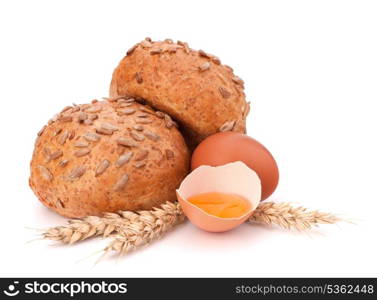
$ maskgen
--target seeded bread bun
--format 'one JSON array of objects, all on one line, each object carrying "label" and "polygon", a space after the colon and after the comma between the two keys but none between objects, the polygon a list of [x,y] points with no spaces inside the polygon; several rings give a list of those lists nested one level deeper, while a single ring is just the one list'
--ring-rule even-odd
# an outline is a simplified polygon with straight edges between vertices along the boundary
[{"label": "seeded bread bun", "polygon": [[129,210],[150,209],[166,201],[176,201],[175,190],[189,170],[189,153],[183,138],[173,122],[167,122],[164,114],[157,113],[152,109],[136,102],[132,99],[119,98],[100,102],[95,100],[91,103],[66,108],[52,119],[38,134],[31,163],[30,186],[43,204],[65,217],[81,217],[89,215],[99,215],[103,212],[112,212],[120,210]]},{"label": "seeded bread bun", "polygon": [[143,99],[150,105],[168,114],[182,125],[183,132],[189,143],[195,145],[206,137],[219,131],[228,131],[245,132],[245,120],[249,110],[249,104],[245,102],[244,85],[242,80],[233,74],[232,68],[221,64],[218,58],[201,50],[197,51],[190,49],[186,43],[180,42],[174,43],[169,39],[162,42],[153,42],[148,38],[130,49],[113,73],[109,94],[113,97],[125,95]]}]

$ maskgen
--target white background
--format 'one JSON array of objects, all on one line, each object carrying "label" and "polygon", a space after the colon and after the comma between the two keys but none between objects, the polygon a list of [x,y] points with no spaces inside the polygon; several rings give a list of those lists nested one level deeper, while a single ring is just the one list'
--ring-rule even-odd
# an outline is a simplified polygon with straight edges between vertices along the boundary
[{"label": "white background", "polygon": [[[1,276],[314,276],[377,276],[376,252],[377,174],[377,1],[267,1],[138,1],[0,1],[0,120],[1,124],[0,271]],[[106,259],[93,268],[96,257],[76,263],[82,258],[104,247],[108,241],[97,239],[68,247],[45,241],[25,243],[36,237],[35,232],[24,227],[42,228],[65,223],[64,219],[43,207],[28,187],[29,164],[37,131],[52,115],[73,102],[84,103],[107,94],[112,72],[128,48],[147,36],[157,39],[171,38],[187,41],[193,49],[203,49],[218,56],[245,80],[247,97],[253,105],[248,124],[248,132],[267,146],[274,155],[280,167],[281,181],[271,200],[293,202],[307,207],[341,214],[357,223],[323,226],[307,234],[292,233],[276,228],[245,224],[234,231],[222,234],[205,233],[187,222],[149,247],[119,259]]]}]

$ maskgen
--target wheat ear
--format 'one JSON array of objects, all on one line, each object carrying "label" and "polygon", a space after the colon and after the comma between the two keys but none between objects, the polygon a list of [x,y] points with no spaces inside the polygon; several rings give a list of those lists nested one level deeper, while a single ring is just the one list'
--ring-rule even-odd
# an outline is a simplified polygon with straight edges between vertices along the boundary
[{"label": "wheat ear", "polygon": [[[133,232],[134,240],[137,235],[135,233],[139,227],[148,229],[154,228],[158,231],[160,236],[164,231],[160,228],[165,228],[160,222],[167,222],[168,228],[176,218],[183,222],[184,217],[179,204],[167,202],[160,207],[149,211],[132,212],[128,211],[123,211],[116,213],[107,213],[102,217],[91,216],[80,219],[74,219],[69,221],[67,225],[50,228],[41,234],[44,238],[70,244],[95,236],[101,235],[106,237],[114,233],[120,233],[116,240],[123,239],[126,231]],[[261,202],[248,221],[261,223],[267,225],[276,225],[286,229],[294,230],[307,230],[319,224],[332,224],[343,220],[333,214],[316,211],[309,211],[305,208],[301,207],[295,207],[288,203]],[[158,222],[159,227],[152,227],[147,215],[153,216]]]},{"label": "wheat ear", "polygon": [[321,212],[317,210],[312,211],[300,206],[296,207],[286,202],[281,203],[267,202],[262,202],[249,218],[248,222],[256,222],[269,225],[273,224],[285,229],[302,231],[311,229],[320,224],[333,224],[342,221],[342,219],[335,215],[330,213]]}]

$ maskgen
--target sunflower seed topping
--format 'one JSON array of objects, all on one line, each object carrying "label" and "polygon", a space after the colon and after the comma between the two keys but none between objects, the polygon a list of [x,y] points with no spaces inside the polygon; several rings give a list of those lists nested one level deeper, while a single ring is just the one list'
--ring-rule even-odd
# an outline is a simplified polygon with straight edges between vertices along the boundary
[{"label": "sunflower seed topping", "polygon": [[40,165],[38,165],[38,168],[41,175],[44,179],[48,181],[52,181],[53,177],[52,173],[50,171],[47,167]]},{"label": "sunflower seed topping", "polygon": [[130,131],[130,134],[132,138],[136,141],[143,141],[145,139],[143,135],[135,131]]},{"label": "sunflower seed topping", "polygon": [[87,148],[83,148],[81,149],[76,151],[74,154],[76,157],[81,157],[86,155],[90,153],[91,151],[91,149]]},{"label": "sunflower seed topping", "polygon": [[143,81],[143,79],[140,73],[138,71],[137,73],[136,71],[135,76],[137,83],[141,84]]},{"label": "sunflower seed topping", "polygon": [[143,167],[146,165],[146,162],[136,162],[134,165],[134,167],[138,168],[142,168]]},{"label": "sunflower seed topping", "polygon": [[143,149],[141,150],[136,154],[134,159],[137,161],[140,161],[144,159],[148,156],[149,152],[150,151],[146,150]]},{"label": "sunflower seed topping", "polygon": [[49,156],[51,160],[54,160],[62,156],[63,155],[63,151],[62,150],[58,150],[50,154],[50,156]]},{"label": "sunflower seed topping", "polygon": [[219,89],[218,89],[222,97],[225,99],[229,98],[231,95],[229,91],[225,88],[223,87],[219,87]]},{"label": "sunflower seed topping", "polygon": [[97,113],[101,111],[103,109],[99,106],[92,106],[88,108],[85,110],[85,112],[90,113]]},{"label": "sunflower seed topping", "polygon": [[96,142],[100,140],[101,138],[102,137],[95,133],[87,133],[83,136],[87,141],[92,142]]},{"label": "sunflower seed topping", "polygon": [[59,144],[63,145],[66,141],[69,136],[69,133],[66,129],[62,134],[58,136],[57,141]]},{"label": "sunflower seed topping", "polygon": [[128,182],[129,178],[130,177],[126,174],[124,174],[124,175],[120,177],[118,181],[117,181],[113,187],[113,190],[118,191],[120,191],[124,189]]},{"label": "sunflower seed topping", "polygon": [[86,171],[86,167],[84,166],[79,166],[71,170],[70,174],[68,176],[69,179],[72,180],[79,178],[84,175],[84,174]]},{"label": "sunflower seed topping", "polygon": [[132,108],[128,108],[124,109],[118,109],[117,112],[123,115],[130,115],[136,112],[136,110]]},{"label": "sunflower seed topping", "polygon": [[61,161],[57,164],[61,167],[65,167],[68,163],[70,161],[66,159]]},{"label": "sunflower seed topping", "polygon": [[144,137],[145,136],[149,139],[156,142],[157,141],[161,138],[155,133],[148,130],[147,130],[142,133],[144,133]]},{"label": "sunflower seed topping", "polygon": [[45,130],[47,126],[45,124],[40,130],[37,135],[37,136],[41,136]]},{"label": "sunflower seed topping", "polygon": [[234,128],[236,121],[232,120],[234,121],[229,121],[224,123],[219,129],[220,132],[232,131],[233,127]]},{"label": "sunflower seed topping", "polygon": [[154,55],[162,53],[162,49],[160,48],[152,50],[150,52],[151,55]]},{"label": "sunflower seed topping", "polygon": [[133,152],[128,152],[124,154],[119,157],[115,164],[116,164],[117,167],[120,167],[127,163],[131,158],[133,154]]},{"label": "sunflower seed topping", "polygon": [[78,116],[78,121],[81,123],[85,121],[88,117],[88,115],[84,112],[80,112]]},{"label": "sunflower seed topping", "polygon": [[77,141],[74,145],[75,147],[80,148],[84,148],[89,146],[89,143],[86,141]]},{"label": "sunflower seed topping", "polygon": [[95,175],[96,177],[104,173],[109,166],[110,166],[110,162],[106,159],[101,162],[100,163],[97,167],[95,173]]},{"label": "sunflower seed topping", "polygon": [[241,78],[237,76],[233,76],[232,78],[233,82],[239,85],[244,86],[244,82]]},{"label": "sunflower seed topping", "polygon": [[71,115],[64,115],[64,114],[60,116],[59,120],[63,122],[71,122],[73,119]]},{"label": "sunflower seed topping", "polygon": [[133,129],[137,130],[138,131],[143,131],[144,129],[144,127],[142,125],[138,124],[134,125],[133,124]]},{"label": "sunflower seed topping", "polygon": [[125,137],[122,137],[117,139],[117,143],[120,145],[130,147],[137,147],[138,145],[134,141],[130,139]]},{"label": "sunflower seed topping", "polygon": [[110,123],[104,122],[106,123],[102,123],[101,128],[107,130],[116,131],[120,129],[116,126]]},{"label": "sunflower seed topping", "polygon": [[200,56],[206,58],[210,58],[210,55],[205,52],[206,51],[200,50],[198,52]]},{"label": "sunflower seed topping", "polygon": [[111,135],[113,134],[113,130],[111,130],[101,127],[97,128],[96,127],[96,132],[100,134],[107,135]]},{"label": "sunflower seed topping", "polygon": [[141,124],[149,124],[153,122],[153,120],[146,118],[138,118],[136,121],[136,123]]},{"label": "sunflower seed topping", "polygon": [[203,64],[199,66],[199,70],[202,72],[203,72],[210,69],[211,64],[209,63],[211,62],[207,62],[203,63]]}]

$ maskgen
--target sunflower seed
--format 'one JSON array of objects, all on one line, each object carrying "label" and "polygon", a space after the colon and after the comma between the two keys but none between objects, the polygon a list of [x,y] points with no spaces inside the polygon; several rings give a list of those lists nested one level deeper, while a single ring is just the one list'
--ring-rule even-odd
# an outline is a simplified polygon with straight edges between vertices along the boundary
[{"label": "sunflower seed", "polygon": [[96,99],[94,99],[90,102],[93,104],[97,103],[99,101]]},{"label": "sunflower seed", "polygon": [[44,149],[43,147],[43,153],[45,157],[47,162],[49,162],[51,159],[51,153],[50,149],[45,147]]},{"label": "sunflower seed", "polygon": [[91,151],[92,150],[88,148],[85,148],[78,150],[73,154],[77,157],[81,157],[86,155],[90,153]]},{"label": "sunflower seed", "polygon": [[147,130],[143,132],[145,136],[151,140],[156,142],[157,141],[161,138],[155,133],[148,130]]},{"label": "sunflower seed", "polygon": [[121,108],[126,108],[131,106],[135,103],[131,102],[124,102],[126,103],[122,103],[118,106]]},{"label": "sunflower seed", "polygon": [[211,62],[207,62],[203,63],[203,64],[199,66],[199,70],[202,72],[203,72],[210,69],[211,64],[209,63]]},{"label": "sunflower seed", "polygon": [[96,142],[100,140],[101,138],[102,137],[95,133],[88,133],[83,136],[87,141],[92,142]]},{"label": "sunflower seed", "polygon": [[135,45],[129,49],[126,53],[127,56],[132,54],[135,50],[137,48],[138,44]]},{"label": "sunflower seed", "polygon": [[241,78],[237,76],[233,76],[232,78],[233,82],[239,85],[244,86],[244,82]]},{"label": "sunflower seed", "polygon": [[95,173],[95,175],[96,177],[104,173],[109,166],[110,166],[110,162],[106,159],[101,162],[100,163],[97,167]]},{"label": "sunflower seed", "polygon": [[140,43],[143,48],[151,48],[152,47],[152,43],[146,40],[145,40]]},{"label": "sunflower seed", "polygon": [[233,68],[228,65],[224,65],[225,68],[232,72],[234,71]]},{"label": "sunflower seed", "polygon": [[49,156],[51,160],[54,160],[62,156],[63,155],[63,151],[62,150],[58,150],[50,154],[50,156]]},{"label": "sunflower seed", "polygon": [[143,167],[146,165],[146,162],[136,162],[134,165],[134,167],[138,168],[142,168]]},{"label": "sunflower seed", "polygon": [[129,176],[126,174],[124,174],[124,175],[120,177],[118,181],[117,181],[113,187],[113,190],[118,191],[119,191],[123,190],[125,186],[126,186],[129,179]]},{"label": "sunflower seed", "polygon": [[156,111],[155,114],[157,117],[163,119],[165,115],[164,113],[160,111]]},{"label": "sunflower seed", "polygon": [[219,89],[218,89],[222,97],[225,99],[229,98],[231,95],[229,91],[223,87],[219,87]]},{"label": "sunflower seed", "polygon": [[77,141],[74,145],[75,147],[80,148],[84,148],[89,146],[89,143],[86,141]]},{"label": "sunflower seed", "polygon": [[59,144],[63,145],[66,141],[69,136],[69,133],[66,129],[62,134],[58,136],[57,141]]},{"label": "sunflower seed", "polygon": [[70,174],[68,176],[69,179],[72,180],[79,178],[84,175],[84,174],[86,171],[86,167],[84,166],[79,166],[71,170]]},{"label": "sunflower seed", "polygon": [[66,208],[65,207],[65,204],[63,203],[61,199],[58,198],[56,202],[57,205],[55,205],[62,209]]},{"label": "sunflower seed", "polygon": [[212,62],[218,65],[222,64],[221,63],[221,60],[217,57],[216,56],[212,56],[211,58]]},{"label": "sunflower seed", "polygon": [[136,117],[141,118],[145,118],[149,117],[149,115],[145,113],[138,113],[140,114],[136,115]]},{"label": "sunflower seed", "polygon": [[141,150],[136,154],[134,159],[137,161],[140,161],[144,159],[148,156],[149,152],[150,151],[146,150],[143,149]]},{"label": "sunflower seed", "polygon": [[130,134],[132,138],[136,141],[143,141],[145,139],[143,135],[135,131],[130,131]]},{"label": "sunflower seed", "polygon": [[68,164],[69,160],[63,160],[58,163],[58,164],[60,167],[64,167]]},{"label": "sunflower seed", "polygon": [[54,133],[53,136],[56,136],[61,133],[62,129],[63,128],[61,128],[57,129]]},{"label": "sunflower seed", "polygon": [[116,131],[120,129],[116,126],[110,123],[106,122],[101,124],[101,128],[107,130]]},{"label": "sunflower seed", "polygon": [[150,37],[146,37],[145,40],[149,42],[152,42],[152,39]]},{"label": "sunflower seed", "polygon": [[89,119],[85,119],[87,120],[84,120],[84,124],[87,125],[93,125],[93,121]]},{"label": "sunflower seed", "polygon": [[154,55],[162,53],[162,49],[160,48],[152,50],[150,52],[151,55]]},{"label": "sunflower seed", "polygon": [[153,120],[145,118],[138,118],[137,120],[136,118],[136,123],[141,124],[149,124],[153,122]]},{"label": "sunflower seed", "polygon": [[88,119],[93,121],[97,119],[98,119],[98,114],[92,114],[88,116]]},{"label": "sunflower seed", "polygon": [[163,41],[169,44],[172,44],[173,42],[173,40],[169,38],[168,38]]},{"label": "sunflower seed", "polygon": [[80,106],[79,106],[75,104],[73,104],[74,106],[72,110],[72,112],[77,112],[81,110]]},{"label": "sunflower seed", "polygon": [[40,165],[38,165],[38,168],[41,175],[44,179],[48,181],[52,181],[53,177],[52,173],[50,171],[47,167]]},{"label": "sunflower seed", "polygon": [[71,122],[73,119],[71,115],[61,115],[59,119],[61,122]]},{"label": "sunflower seed", "polygon": [[75,133],[76,134],[74,130],[71,130],[69,133],[69,138],[68,136],[69,140],[71,140],[75,137]]},{"label": "sunflower seed", "polygon": [[229,121],[224,123],[219,129],[220,132],[232,131],[233,127],[234,128],[236,121],[232,120],[234,121]]},{"label": "sunflower seed", "polygon": [[136,112],[136,110],[132,108],[127,108],[125,109],[121,109],[117,110],[117,112],[123,115],[130,115]]},{"label": "sunflower seed", "polygon": [[170,127],[171,129],[174,125],[173,121],[169,115],[165,114],[164,117],[166,127],[170,129]]},{"label": "sunflower seed", "polygon": [[201,57],[210,58],[210,55],[205,52],[206,51],[200,50],[198,52]]},{"label": "sunflower seed", "polygon": [[45,130],[47,126],[45,124],[39,131],[37,134],[37,136],[41,136]]},{"label": "sunflower seed", "polygon": [[124,154],[119,157],[115,164],[116,164],[117,167],[120,167],[127,163],[131,158],[133,154],[133,152],[128,152]]},{"label": "sunflower seed", "polygon": [[117,143],[120,145],[130,147],[137,147],[138,145],[134,141],[130,139],[125,137],[122,137],[117,139]]},{"label": "sunflower seed", "polygon": [[135,125],[133,125],[133,129],[137,130],[138,131],[143,131],[144,129],[145,128],[141,125],[137,124]]},{"label": "sunflower seed", "polygon": [[81,123],[85,121],[88,117],[88,115],[84,112],[80,112],[78,116],[78,121]]},{"label": "sunflower seed", "polygon": [[137,73],[136,71],[135,76],[137,83],[141,84],[143,81],[143,79],[140,73],[138,71]]},{"label": "sunflower seed", "polygon": [[100,134],[107,135],[111,135],[113,134],[113,130],[110,130],[105,128],[99,127],[101,128],[96,128],[96,132]]},{"label": "sunflower seed", "polygon": [[166,149],[165,152],[166,158],[169,160],[173,158],[174,158],[174,152],[168,149]]},{"label": "sunflower seed", "polygon": [[99,106],[92,106],[88,108],[85,110],[85,112],[90,113],[97,113],[101,111],[103,109]]}]

